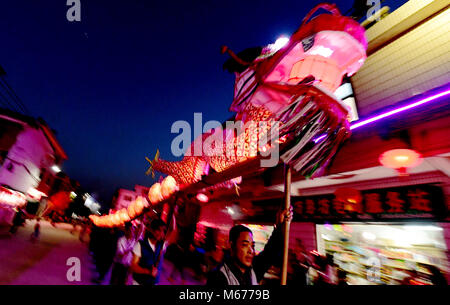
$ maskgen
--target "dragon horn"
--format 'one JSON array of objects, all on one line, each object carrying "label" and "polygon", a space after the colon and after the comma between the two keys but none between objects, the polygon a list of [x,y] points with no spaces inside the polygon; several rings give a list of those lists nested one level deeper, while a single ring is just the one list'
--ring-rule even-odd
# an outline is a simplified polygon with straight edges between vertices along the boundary
[{"label": "dragon horn", "polygon": [[230,49],[226,46],[222,46],[221,48],[221,52],[222,54],[227,53],[237,62],[241,65],[244,66],[248,66],[252,64],[253,63],[245,61],[240,58]]},{"label": "dragon horn", "polygon": [[152,174],[152,177],[154,180],[155,176],[155,175],[153,167],[154,163],[155,162],[159,160],[159,157],[160,153],[158,148],[155,157],[153,161],[146,157],[145,158],[150,164],[150,166],[148,170],[146,171],[146,175]]},{"label": "dragon horn", "polygon": [[235,183],[234,182],[235,189],[237,196],[241,197],[240,196],[239,191],[240,187]]}]

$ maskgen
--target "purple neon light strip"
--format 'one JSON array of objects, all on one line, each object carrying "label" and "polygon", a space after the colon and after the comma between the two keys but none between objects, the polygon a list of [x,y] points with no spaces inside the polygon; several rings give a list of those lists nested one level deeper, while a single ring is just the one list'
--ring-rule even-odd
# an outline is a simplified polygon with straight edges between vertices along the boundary
[{"label": "purple neon light strip", "polygon": [[[379,115],[363,120],[351,125],[349,129],[353,130],[362,126],[364,126],[382,119],[393,115],[410,109],[414,108],[432,101],[444,96],[450,94],[450,90],[446,90],[446,91],[440,93],[429,97],[411,104],[395,109]],[[316,144],[326,136],[326,135],[325,134],[313,140]]]},{"label": "purple neon light strip", "polygon": [[373,117],[356,123],[352,125],[351,125],[350,129],[352,130],[369,124],[379,120],[390,116],[416,107],[437,99],[450,93],[450,89],[440,93],[429,97],[411,104],[398,108],[393,110]]}]

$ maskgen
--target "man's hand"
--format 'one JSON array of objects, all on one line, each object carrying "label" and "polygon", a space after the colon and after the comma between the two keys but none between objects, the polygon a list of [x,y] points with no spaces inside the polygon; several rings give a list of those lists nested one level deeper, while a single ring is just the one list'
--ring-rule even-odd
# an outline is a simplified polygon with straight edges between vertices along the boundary
[{"label": "man's hand", "polygon": [[152,275],[152,277],[156,278],[156,277],[158,273],[158,269],[156,267],[152,267],[150,274]]},{"label": "man's hand", "polygon": [[293,208],[294,207],[290,206],[289,210],[280,210],[277,212],[276,221],[276,226],[280,225],[286,221],[289,222],[291,222],[293,217]]}]

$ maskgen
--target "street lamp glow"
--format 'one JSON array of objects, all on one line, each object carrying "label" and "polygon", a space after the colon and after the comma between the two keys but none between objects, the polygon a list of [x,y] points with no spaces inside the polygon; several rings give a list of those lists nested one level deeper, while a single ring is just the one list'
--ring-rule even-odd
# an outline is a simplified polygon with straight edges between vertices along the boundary
[{"label": "street lamp glow", "polygon": [[54,172],[58,173],[62,171],[61,170],[57,165],[53,165],[51,168]]},{"label": "street lamp glow", "polygon": [[275,52],[279,50],[288,44],[289,40],[289,38],[285,36],[280,36],[275,42],[275,43],[270,45],[271,50]]},{"label": "street lamp glow", "polygon": [[279,49],[280,49],[286,45],[289,41],[289,38],[284,36],[282,36],[278,38],[275,43],[275,47]]}]

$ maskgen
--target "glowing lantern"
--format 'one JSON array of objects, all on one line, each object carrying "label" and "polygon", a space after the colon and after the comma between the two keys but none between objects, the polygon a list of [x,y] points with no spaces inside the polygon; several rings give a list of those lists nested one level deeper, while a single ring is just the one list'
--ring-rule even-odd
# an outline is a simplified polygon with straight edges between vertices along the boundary
[{"label": "glowing lantern", "polygon": [[148,197],[151,203],[154,204],[155,204],[163,200],[164,199],[161,193],[161,185],[160,183],[156,183],[152,185],[149,191]]},{"label": "glowing lantern", "polygon": [[104,226],[108,227],[112,227],[113,225],[113,220],[110,214],[109,216],[105,218],[105,221]]},{"label": "glowing lantern", "polygon": [[171,176],[167,176],[163,181],[161,185],[161,193],[164,198],[167,198],[171,196],[174,192],[178,190],[178,185],[175,179]]},{"label": "glowing lantern", "polygon": [[112,225],[116,226],[120,225],[121,221],[120,214],[118,213],[117,213],[110,215],[111,217],[111,221]]},{"label": "glowing lantern", "polygon": [[396,169],[401,176],[407,176],[407,168],[413,167],[418,165],[422,162],[422,158],[420,154],[413,150],[407,149],[394,149],[384,152],[379,158],[379,162],[384,166],[390,168]]},{"label": "glowing lantern", "polygon": [[139,196],[133,204],[134,204],[134,207],[136,214],[141,214],[144,209],[148,205],[146,200],[143,197]]},{"label": "glowing lantern", "polygon": [[129,217],[132,218],[134,218],[136,215],[137,214],[135,210],[135,206],[134,202],[130,204],[127,209]]},{"label": "glowing lantern", "polygon": [[97,225],[99,217],[95,215],[90,215],[89,218],[95,225]]},{"label": "glowing lantern", "polygon": [[122,222],[126,222],[130,220],[130,218],[126,209],[123,209],[119,211],[119,215]]},{"label": "glowing lantern", "polygon": [[96,225],[99,226],[104,226],[105,220],[104,216],[100,217],[97,219],[97,221]]},{"label": "glowing lantern", "polygon": [[107,227],[112,226],[112,222],[111,217],[107,216],[105,216],[104,220],[103,218],[102,226]]}]

